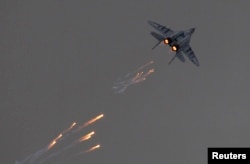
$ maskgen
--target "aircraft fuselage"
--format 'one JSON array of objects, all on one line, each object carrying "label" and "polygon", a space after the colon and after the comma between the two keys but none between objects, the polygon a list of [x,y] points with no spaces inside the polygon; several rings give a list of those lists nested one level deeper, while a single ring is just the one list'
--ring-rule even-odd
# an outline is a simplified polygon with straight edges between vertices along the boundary
[{"label": "aircraft fuselage", "polygon": [[177,46],[179,50],[180,49],[186,44],[189,43],[191,36],[195,30],[195,28],[191,28],[191,29],[183,31],[180,31],[174,34],[168,38],[166,39],[169,39],[169,46],[174,47],[172,46]]},{"label": "aircraft fuselage", "polygon": [[189,59],[191,61],[197,66],[199,66],[199,62],[194,53],[192,49],[189,44],[190,42],[191,37],[195,30],[195,28],[191,28],[187,30],[179,31],[175,31],[171,29],[152,21],[148,21],[149,24],[154,28],[162,34],[154,33],[156,32],[151,32],[151,35],[158,40],[158,41],[152,49],[156,48],[159,44],[163,42],[163,43],[170,46],[173,52],[174,50],[175,54],[175,55],[169,63],[169,64],[176,58],[178,58],[180,61],[185,62],[185,58],[183,56],[184,53]]}]

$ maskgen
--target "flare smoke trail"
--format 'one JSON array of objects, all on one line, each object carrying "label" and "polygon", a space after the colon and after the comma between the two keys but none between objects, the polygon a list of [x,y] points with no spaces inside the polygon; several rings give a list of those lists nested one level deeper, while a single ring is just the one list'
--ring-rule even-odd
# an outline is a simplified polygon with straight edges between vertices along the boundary
[{"label": "flare smoke trail", "polygon": [[104,117],[104,114],[101,114],[93,118],[85,123],[81,125],[76,128],[73,128],[76,126],[76,122],[73,122],[70,127],[64,130],[56,137],[45,147],[41,149],[36,152],[31,154],[28,156],[22,161],[16,161],[15,164],[32,164],[36,163],[40,164],[58,155],[72,147],[78,144],[88,140],[92,138],[92,136],[96,133],[93,131],[88,133],[79,138],[71,143],[72,144],[67,145],[51,154],[46,156],[47,152],[48,152],[58,144],[70,136],[81,131],[84,128],[94,123]]},{"label": "flare smoke trail", "polygon": [[77,144],[90,139],[95,133],[94,131],[91,132],[81,137],[70,144],[66,146],[60,150],[55,152],[56,153],[51,154],[47,157],[41,160],[40,160],[38,164],[41,164],[50,159],[58,155],[59,155],[65,151],[69,149]]},{"label": "flare smoke trail", "polygon": [[136,70],[124,76],[124,78],[118,79],[115,83],[112,88],[116,94],[121,93],[122,93],[131,85],[132,85],[145,81],[148,76],[153,73],[154,73],[155,69],[152,67],[153,61],[150,61],[141,66]]},{"label": "flare smoke trail", "polygon": [[43,148],[32,154],[27,157],[21,162],[16,161],[15,164],[20,164],[18,163],[22,164],[29,161],[30,164],[31,164],[46,152],[50,149],[56,144],[58,140],[62,138],[63,134],[67,133],[76,125],[75,121],[70,127],[66,129],[61,133],[54,139],[51,141],[49,145],[44,148]]}]

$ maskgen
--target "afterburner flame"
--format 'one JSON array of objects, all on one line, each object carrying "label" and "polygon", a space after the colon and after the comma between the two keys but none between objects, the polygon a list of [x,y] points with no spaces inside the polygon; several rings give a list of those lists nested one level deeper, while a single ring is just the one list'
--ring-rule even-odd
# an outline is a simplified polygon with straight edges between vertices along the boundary
[{"label": "afterburner flame", "polygon": [[176,46],[172,46],[172,49],[173,51],[177,51],[177,47]]},{"label": "afterburner flame", "polygon": [[164,39],[164,44],[169,44],[169,40],[168,39]]}]

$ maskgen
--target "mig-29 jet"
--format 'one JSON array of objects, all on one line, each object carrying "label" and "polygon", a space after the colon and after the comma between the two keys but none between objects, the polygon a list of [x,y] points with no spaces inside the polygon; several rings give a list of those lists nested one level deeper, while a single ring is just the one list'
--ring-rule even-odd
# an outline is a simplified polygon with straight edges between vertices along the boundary
[{"label": "mig-29 jet", "polygon": [[199,63],[199,62],[191,48],[189,44],[190,42],[191,36],[195,30],[195,28],[187,29],[189,30],[179,31],[174,31],[164,26],[152,21],[148,21],[148,23],[162,34],[161,36],[160,34],[153,32],[151,32],[151,35],[156,38],[159,42],[151,49],[153,49],[159,45],[162,41],[165,44],[170,46],[173,52],[174,51],[175,52],[175,56],[170,60],[169,64],[177,57],[180,61],[185,62],[185,59],[183,55],[184,54],[197,66],[201,65]]}]

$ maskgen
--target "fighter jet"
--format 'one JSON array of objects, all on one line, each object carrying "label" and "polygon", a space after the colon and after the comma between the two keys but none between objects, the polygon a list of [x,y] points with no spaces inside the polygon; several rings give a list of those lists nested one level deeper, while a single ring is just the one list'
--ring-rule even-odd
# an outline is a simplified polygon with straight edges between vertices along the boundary
[{"label": "fighter jet", "polygon": [[163,42],[165,45],[169,45],[174,53],[175,51],[175,56],[170,60],[169,64],[171,64],[173,60],[174,60],[176,56],[180,61],[185,62],[185,59],[183,55],[184,54],[197,66],[201,65],[199,63],[199,62],[191,48],[189,44],[190,42],[191,36],[195,30],[195,28],[191,28],[187,30],[181,31],[174,31],[164,26],[152,21],[148,21],[149,24],[161,33],[162,34],[154,33],[156,32],[151,32],[151,35],[157,39],[158,41],[157,43],[152,49],[156,48],[159,44]]}]

